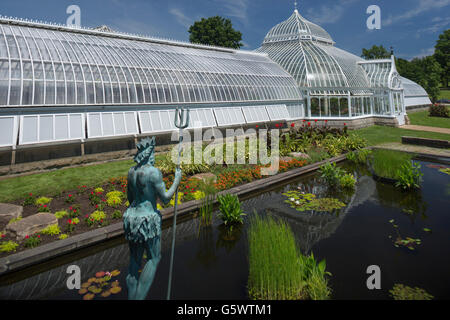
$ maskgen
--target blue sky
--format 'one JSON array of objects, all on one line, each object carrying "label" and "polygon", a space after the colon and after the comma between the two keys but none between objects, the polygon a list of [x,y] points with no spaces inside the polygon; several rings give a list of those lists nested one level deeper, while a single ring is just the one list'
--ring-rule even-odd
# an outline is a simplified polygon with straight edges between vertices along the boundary
[{"label": "blue sky", "polygon": [[[118,31],[143,34],[187,41],[189,36],[187,30],[194,21],[204,17],[220,15],[231,19],[234,27],[243,33],[244,49],[250,50],[258,48],[270,28],[289,17],[294,10],[294,0],[141,0],[1,0],[0,15],[55,22],[64,24],[67,18],[66,9],[71,4],[79,5],[81,9],[81,22],[83,26],[90,27],[101,25],[107,25]],[[323,27],[331,34],[337,46],[360,56],[362,49],[381,44],[388,48],[393,45],[396,56],[408,59],[433,53],[434,47],[440,33],[449,28],[450,22],[450,0],[297,0],[300,14]],[[367,30],[366,21],[369,16],[366,12],[367,7],[373,4],[380,5],[382,20],[382,30]]]}]

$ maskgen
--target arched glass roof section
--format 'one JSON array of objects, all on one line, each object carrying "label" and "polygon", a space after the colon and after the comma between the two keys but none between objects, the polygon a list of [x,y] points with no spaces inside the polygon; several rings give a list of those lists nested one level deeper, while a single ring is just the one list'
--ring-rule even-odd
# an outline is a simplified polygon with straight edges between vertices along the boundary
[{"label": "arched glass roof section", "polygon": [[425,89],[421,86],[415,82],[406,78],[402,77],[400,77],[404,90],[405,97],[419,97],[417,96],[424,97],[428,97],[428,95]]},{"label": "arched glass roof section", "polygon": [[320,27],[306,20],[295,10],[290,18],[274,27],[267,35],[262,46],[256,51],[267,53],[271,59],[276,62],[294,77],[301,89],[307,89],[311,95],[344,95],[349,93],[355,95],[370,94],[370,83],[365,71],[358,63],[365,60],[335,47],[334,42],[326,31]]},{"label": "arched glass roof section", "polygon": [[194,103],[289,101],[297,101],[303,98],[293,78],[265,55],[234,50],[160,41],[152,39],[93,31],[4,19],[0,19],[0,105],[7,106],[50,105],[112,105]]},{"label": "arched glass roof section", "polygon": [[294,12],[289,19],[279,24],[272,28],[266,36],[264,40],[264,44],[278,42],[298,40],[309,40],[318,41],[330,44],[334,44],[334,42],[330,35],[321,27],[307,20],[299,14],[298,10],[294,10]]}]

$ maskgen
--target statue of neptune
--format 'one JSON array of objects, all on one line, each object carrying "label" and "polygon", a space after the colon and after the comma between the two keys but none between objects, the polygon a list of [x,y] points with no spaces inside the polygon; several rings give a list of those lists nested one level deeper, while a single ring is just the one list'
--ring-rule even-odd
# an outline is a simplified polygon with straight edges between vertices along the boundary
[{"label": "statue of neptune", "polygon": [[[130,205],[123,217],[125,237],[129,242],[130,254],[130,261],[128,274],[126,278],[129,300],[144,300],[147,295],[153,281],[161,256],[160,250],[161,248],[161,228],[162,218],[160,213],[157,209],[157,201],[158,197],[165,205],[171,200],[181,180],[182,174],[180,169],[176,169],[174,182],[170,189],[166,192],[166,188],[160,170],[154,166],[155,158],[154,152],[155,146],[155,137],[151,138],[145,138],[137,144],[138,151],[134,159],[136,165],[129,170],[128,177],[128,198]],[[145,249],[148,260],[139,278],[139,271]]]}]

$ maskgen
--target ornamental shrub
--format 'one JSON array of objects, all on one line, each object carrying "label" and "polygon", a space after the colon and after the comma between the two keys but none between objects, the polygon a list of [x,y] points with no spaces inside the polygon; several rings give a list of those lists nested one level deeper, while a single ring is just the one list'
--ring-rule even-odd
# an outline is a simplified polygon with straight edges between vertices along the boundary
[{"label": "ornamental shrub", "polygon": [[59,227],[58,224],[54,224],[54,225],[49,226],[46,228],[40,231],[40,233],[47,235],[54,236],[54,235],[58,235],[62,232],[61,231]]},{"label": "ornamental shrub", "polygon": [[432,117],[438,117],[449,118],[450,116],[449,110],[448,110],[447,106],[439,104],[435,104],[435,105],[430,106],[429,111],[429,116]]}]

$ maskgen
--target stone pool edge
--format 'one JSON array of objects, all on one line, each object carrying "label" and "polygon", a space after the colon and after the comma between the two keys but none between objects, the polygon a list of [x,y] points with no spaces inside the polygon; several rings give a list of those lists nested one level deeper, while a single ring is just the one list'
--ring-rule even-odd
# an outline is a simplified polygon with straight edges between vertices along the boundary
[{"label": "stone pool edge", "polygon": [[[72,252],[86,248],[117,237],[123,234],[123,223],[119,222],[111,225],[61,240],[56,241],[39,247],[23,251],[0,259],[0,276],[26,268]],[[220,192],[218,194],[230,193],[241,196],[251,193],[257,190],[267,188],[281,182],[288,181],[301,175],[309,173],[316,170],[322,165],[329,162],[343,162],[346,158],[346,153],[339,156],[299,168],[294,169],[265,178],[261,179]],[[177,217],[182,217],[190,213],[201,206],[202,200],[196,200],[184,203],[178,206],[178,212]],[[161,210],[163,222],[173,219],[173,208]],[[214,204],[218,201],[214,199]]]}]

